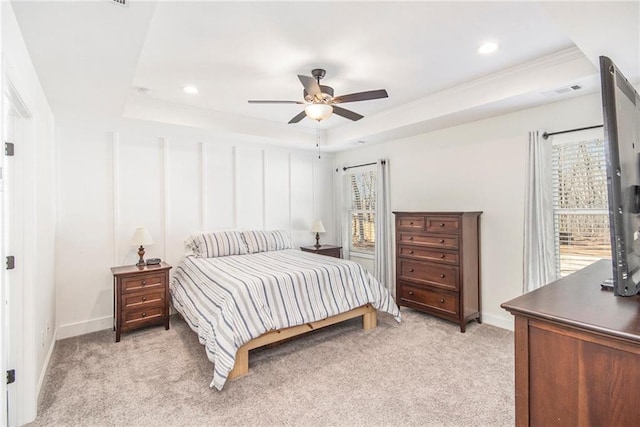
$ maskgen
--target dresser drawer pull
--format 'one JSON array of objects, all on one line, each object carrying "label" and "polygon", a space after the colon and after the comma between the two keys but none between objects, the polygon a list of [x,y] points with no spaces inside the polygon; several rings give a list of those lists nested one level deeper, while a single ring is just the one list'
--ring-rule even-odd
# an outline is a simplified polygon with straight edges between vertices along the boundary
[{"label": "dresser drawer pull", "polygon": [[144,280],[141,282],[141,286],[145,286],[146,284],[146,280]]},{"label": "dresser drawer pull", "polygon": [[440,278],[445,278],[445,274],[440,274]]},{"label": "dresser drawer pull", "polygon": [[146,296],[142,296],[141,300],[142,298],[142,301],[146,301]]},{"label": "dresser drawer pull", "polygon": [[441,298],[440,301],[440,303],[444,303],[445,302],[444,298]]},{"label": "dresser drawer pull", "polygon": [[410,249],[409,254],[413,254],[414,252],[415,251],[411,250]]},{"label": "dresser drawer pull", "polygon": [[413,291],[409,291],[409,295],[413,295]]},{"label": "dresser drawer pull", "polygon": [[445,242],[444,238],[443,240],[442,238],[440,241],[441,244],[444,244]]},{"label": "dresser drawer pull", "polygon": [[408,240],[413,240],[413,236],[412,236],[408,238],[410,239]]},{"label": "dresser drawer pull", "polygon": [[144,317],[146,317],[146,312],[143,312],[141,316]]},{"label": "dresser drawer pull", "polygon": [[440,227],[444,227],[445,225],[445,223],[440,223]]},{"label": "dresser drawer pull", "polygon": [[414,272],[414,269],[412,268],[408,270],[410,271],[408,272]]},{"label": "dresser drawer pull", "polygon": [[414,224],[412,220],[409,224],[412,225]]},{"label": "dresser drawer pull", "polygon": [[445,257],[445,254],[441,254],[440,257],[442,259],[446,258]]}]

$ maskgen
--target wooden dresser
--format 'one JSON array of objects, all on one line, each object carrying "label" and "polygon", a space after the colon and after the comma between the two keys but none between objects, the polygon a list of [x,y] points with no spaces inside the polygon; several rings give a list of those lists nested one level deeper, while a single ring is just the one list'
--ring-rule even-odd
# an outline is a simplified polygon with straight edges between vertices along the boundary
[{"label": "wooden dresser", "polygon": [[636,426],[640,424],[640,395],[637,391],[640,380],[640,296],[626,297],[615,297],[612,292],[601,290],[600,284],[612,276],[611,260],[601,260],[575,273],[505,303],[501,305],[515,316],[515,402],[516,426]]},{"label": "wooden dresser", "polygon": [[164,324],[165,329],[169,330],[169,270],[173,267],[163,261],[160,265],[146,266],[123,266],[111,268],[114,280],[114,328],[116,332],[116,342],[120,341],[121,333],[149,325]]},{"label": "wooden dresser", "polygon": [[465,332],[466,324],[474,319],[481,323],[480,304],[479,242],[479,219],[482,212],[394,212],[396,220],[396,299],[399,306],[406,306],[459,323],[461,332]]}]

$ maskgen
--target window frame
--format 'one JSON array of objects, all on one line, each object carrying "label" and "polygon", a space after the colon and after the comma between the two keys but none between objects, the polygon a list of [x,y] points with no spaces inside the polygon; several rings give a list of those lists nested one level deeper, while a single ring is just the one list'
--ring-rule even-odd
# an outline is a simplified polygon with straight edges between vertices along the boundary
[{"label": "window frame", "polygon": [[[344,203],[345,205],[343,219],[347,227],[348,252],[362,258],[369,258],[373,259],[375,252],[376,233],[375,222],[377,213],[375,207],[377,204],[377,168],[375,164],[366,166],[358,167],[357,170],[350,171],[346,171],[343,176],[343,191],[345,191]],[[351,210],[352,190],[352,186],[347,187],[347,177],[357,174],[363,174],[365,173],[373,173],[375,181],[373,187],[376,199],[373,205],[374,209],[359,209]],[[353,236],[351,224],[353,213],[373,214],[373,240],[374,248],[370,251],[365,250],[353,246]]]}]

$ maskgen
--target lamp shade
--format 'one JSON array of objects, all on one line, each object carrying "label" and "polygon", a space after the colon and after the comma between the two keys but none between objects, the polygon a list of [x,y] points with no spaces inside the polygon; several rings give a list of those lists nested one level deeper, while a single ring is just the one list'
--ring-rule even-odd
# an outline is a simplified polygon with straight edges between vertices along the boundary
[{"label": "lamp shade", "polygon": [[333,111],[333,107],[331,105],[320,103],[315,103],[305,106],[305,112],[308,117],[315,120],[320,121],[327,118],[331,115]]},{"label": "lamp shade", "polygon": [[322,220],[315,220],[312,225],[311,231],[315,233],[323,233],[326,231],[321,221]]},{"label": "lamp shade", "polygon": [[132,245],[139,246],[150,245],[154,243],[154,242],[149,233],[147,229],[143,227],[138,227],[134,232],[131,242]]}]

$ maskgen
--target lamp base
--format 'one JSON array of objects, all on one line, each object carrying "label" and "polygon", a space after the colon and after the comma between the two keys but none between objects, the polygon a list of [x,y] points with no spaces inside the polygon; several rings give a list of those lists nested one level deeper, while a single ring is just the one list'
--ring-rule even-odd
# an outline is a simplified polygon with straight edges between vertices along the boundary
[{"label": "lamp base", "polygon": [[316,244],[313,246],[317,249],[318,249],[322,246],[319,243],[319,233],[316,233]]},{"label": "lamp base", "polygon": [[145,250],[143,246],[141,245],[138,250],[139,260],[136,264],[136,266],[141,267],[139,266],[144,266],[146,265],[144,259]]}]

